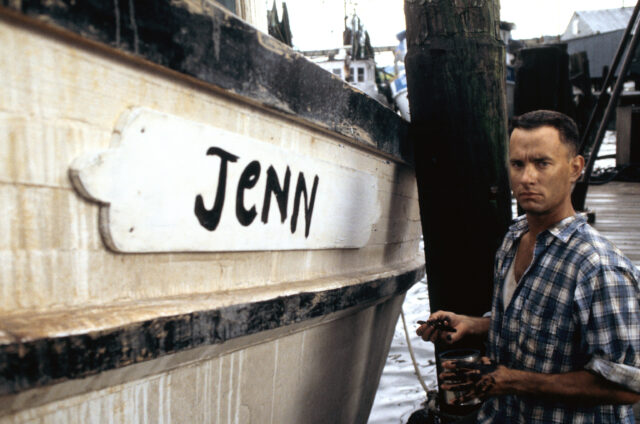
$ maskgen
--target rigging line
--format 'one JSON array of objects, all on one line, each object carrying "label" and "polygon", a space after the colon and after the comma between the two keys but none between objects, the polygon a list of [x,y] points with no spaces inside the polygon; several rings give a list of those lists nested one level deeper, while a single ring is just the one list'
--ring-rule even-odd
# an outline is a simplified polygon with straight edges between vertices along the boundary
[{"label": "rigging line", "polygon": [[402,307],[400,312],[403,325],[408,348],[412,362],[414,367],[415,373],[422,387],[426,394],[428,394],[429,390],[424,381],[419,370],[418,366],[412,346],[410,340],[404,314]]}]

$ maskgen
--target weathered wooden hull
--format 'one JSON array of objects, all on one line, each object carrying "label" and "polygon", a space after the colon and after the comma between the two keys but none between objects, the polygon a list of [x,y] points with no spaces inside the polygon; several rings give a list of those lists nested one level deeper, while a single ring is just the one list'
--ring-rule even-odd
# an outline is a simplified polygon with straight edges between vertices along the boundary
[{"label": "weathered wooden hull", "polygon": [[[213,6],[195,12],[192,5],[157,2],[172,19],[193,19],[200,25],[207,22],[219,33],[208,51],[197,52],[191,39],[179,39],[191,30],[184,21],[164,27],[185,29],[167,38],[173,45],[164,52],[145,37],[154,30],[144,24],[155,20],[140,11],[136,28],[126,29],[125,15],[119,25],[98,27],[83,17],[94,3],[4,2],[0,10],[0,206],[0,422],[247,422],[259,423],[366,422],[405,291],[423,275],[423,259],[418,251],[421,230],[414,175],[406,142],[407,125],[392,113],[247,25]],[[121,253],[106,242],[100,212],[106,205],[86,200],[68,178],[70,163],[85,153],[109,148],[117,120],[127,109],[142,107],[245,136],[273,146],[375,176],[379,213],[366,243],[358,248],[246,251]],[[283,70],[288,87],[249,66],[257,56],[268,59],[263,67]],[[332,95],[323,100],[318,86]],[[181,60],[170,54],[182,49]]]}]

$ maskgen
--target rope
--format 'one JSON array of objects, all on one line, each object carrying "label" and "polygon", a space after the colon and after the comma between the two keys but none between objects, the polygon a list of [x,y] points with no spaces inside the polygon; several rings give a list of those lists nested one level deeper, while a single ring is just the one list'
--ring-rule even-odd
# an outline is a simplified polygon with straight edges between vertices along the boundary
[{"label": "rope", "polygon": [[428,394],[429,390],[424,381],[419,370],[418,366],[412,346],[410,340],[403,310],[401,308],[401,316],[403,325],[408,348],[412,361],[414,367],[415,373],[422,387],[426,394]]}]

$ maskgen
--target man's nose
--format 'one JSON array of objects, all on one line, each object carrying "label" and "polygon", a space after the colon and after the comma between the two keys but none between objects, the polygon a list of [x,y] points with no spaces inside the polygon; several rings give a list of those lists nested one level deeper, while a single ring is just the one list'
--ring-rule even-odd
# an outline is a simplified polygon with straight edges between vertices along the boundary
[{"label": "man's nose", "polygon": [[522,179],[523,184],[524,183],[533,183],[536,181],[537,177],[537,172],[534,165],[532,164],[526,164],[523,170]]}]

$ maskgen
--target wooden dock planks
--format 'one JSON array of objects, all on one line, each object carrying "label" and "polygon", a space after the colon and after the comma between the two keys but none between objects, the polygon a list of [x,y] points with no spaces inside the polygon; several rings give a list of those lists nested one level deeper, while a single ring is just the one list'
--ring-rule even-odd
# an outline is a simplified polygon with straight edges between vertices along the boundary
[{"label": "wooden dock planks", "polygon": [[587,197],[586,205],[589,210],[596,211],[596,222],[592,225],[626,254],[634,263],[638,267],[640,267],[640,183],[612,182],[604,185],[590,186]]}]

